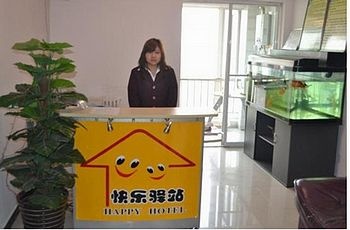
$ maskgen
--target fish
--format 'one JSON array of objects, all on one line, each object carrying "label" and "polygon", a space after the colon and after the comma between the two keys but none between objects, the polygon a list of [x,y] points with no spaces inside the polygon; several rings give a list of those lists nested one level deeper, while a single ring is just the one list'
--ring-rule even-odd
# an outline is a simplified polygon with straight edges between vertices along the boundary
[{"label": "fish", "polygon": [[296,88],[305,88],[309,86],[305,83],[305,82],[297,80],[292,80],[291,85],[291,87]]}]

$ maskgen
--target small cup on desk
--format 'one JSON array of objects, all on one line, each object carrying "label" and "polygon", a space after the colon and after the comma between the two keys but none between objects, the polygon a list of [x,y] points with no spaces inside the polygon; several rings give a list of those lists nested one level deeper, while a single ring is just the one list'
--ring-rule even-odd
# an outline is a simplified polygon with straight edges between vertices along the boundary
[{"label": "small cup on desk", "polygon": [[87,109],[88,107],[87,102],[84,100],[79,100],[77,103],[77,107],[83,109]]}]

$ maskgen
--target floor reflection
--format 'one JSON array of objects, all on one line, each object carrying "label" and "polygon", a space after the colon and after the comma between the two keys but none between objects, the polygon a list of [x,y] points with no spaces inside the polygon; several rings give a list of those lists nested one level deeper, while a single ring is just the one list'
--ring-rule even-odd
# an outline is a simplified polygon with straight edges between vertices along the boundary
[{"label": "floor reflection", "polygon": [[[200,228],[286,228],[297,228],[298,215],[294,201],[294,193],[292,189],[288,189],[283,186],[243,153],[241,149],[227,149],[220,147],[205,147],[203,155],[203,171],[202,180],[201,207]],[[66,212],[66,219],[65,228],[73,228],[73,218],[71,210]],[[24,228],[19,214],[12,228]]]},{"label": "floor reflection", "polygon": [[209,147],[204,148],[203,163],[203,172],[200,228],[297,228],[298,215],[294,201],[294,193],[292,189],[287,189],[242,152],[242,149],[227,149],[220,147]]}]

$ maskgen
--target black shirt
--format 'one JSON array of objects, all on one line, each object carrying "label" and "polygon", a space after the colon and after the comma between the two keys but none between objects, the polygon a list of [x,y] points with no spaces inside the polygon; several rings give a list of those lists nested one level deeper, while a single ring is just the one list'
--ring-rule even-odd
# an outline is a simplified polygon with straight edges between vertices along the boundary
[{"label": "black shirt", "polygon": [[153,80],[150,73],[144,68],[139,66],[132,69],[128,85],[128,99],[130,107],[176,107],[177,103],[177,99],[178,87],[177,82],[174,71],[171,67],[167,67],[164,69],[158,72],[154,81]]}]

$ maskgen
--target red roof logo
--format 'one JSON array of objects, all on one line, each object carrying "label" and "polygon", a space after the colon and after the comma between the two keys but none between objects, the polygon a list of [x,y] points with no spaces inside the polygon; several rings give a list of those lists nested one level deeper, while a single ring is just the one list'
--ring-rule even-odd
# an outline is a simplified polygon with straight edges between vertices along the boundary
[{"label": "red roof logo", "polygon": [[143,129],[135,129],[113,143],[106,148],[90,157],[85,163],[81,164],[81,167],[94,168],[100,168],[105,170],[105,188],[106,206],[109,206],[109,197],[110,181],[111,177],[116,180],[130,180],[139,177],[143,180],[149,180],[151,184],[164,179],[166,179],[166,175],[172,171],[172,169],[186,167],[194,167],[195,163],[149,132]]}]

